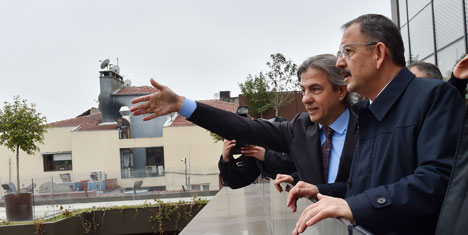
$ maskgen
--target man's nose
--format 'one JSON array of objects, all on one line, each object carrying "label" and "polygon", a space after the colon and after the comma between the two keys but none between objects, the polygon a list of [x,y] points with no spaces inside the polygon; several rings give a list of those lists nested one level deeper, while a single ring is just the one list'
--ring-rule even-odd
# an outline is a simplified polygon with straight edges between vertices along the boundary
[{"label": "man's nose", "polygon": [[305,104],[311,103],[315,101],[314,100],[312,96],[307,92],[305,92],[302,98],[302,103]]},{"label": "man's nose", "polygon": [[346,63],[345,59],[340,56],[339,56],[336,63],[336,67],[340,68],[342,67],[346,67]]}]

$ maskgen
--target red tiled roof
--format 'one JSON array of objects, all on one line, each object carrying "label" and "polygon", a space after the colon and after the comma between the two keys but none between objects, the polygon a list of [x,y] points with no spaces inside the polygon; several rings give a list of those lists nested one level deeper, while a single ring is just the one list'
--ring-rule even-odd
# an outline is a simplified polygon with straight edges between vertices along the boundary
[{"label": "red tiled roof", "polygon": [[137,87],[132,86],[130,87],[124,87],[112,95],[140,95],[153,93],[157,91],[154,87],[149,86],[145,86]]},{"label": "red tiled roof", "polygon": [[[118,128],[119,126],[118,124],[100,125],[102,118],[102,116],[100,112],[92,114],[55,122],[47,124],[47,127],[51,128],[58,127],[74,127],[81,126],[76,131],[95,130],[109,130]],[[216,100],[201,100],[197,102],[202,103],[231,112],[235,112],[237,110],[238,104]],[[178,115],[171,125],[172,126],[178,126],[195,125],[187,120],[184,116]]]},{"label": "red tiled roof", "polygon": [[85,116],[82,116],[61,121],[51,123],[47,124],[47,127],[51,128],[58,127],[73,127],[80,126],[80,128],[76,130],[80,131],[91,130],[110,130],[118,128],[119,126],[118,124],[100,125],[102,118],[101,112]]},{"label": "red tiled roof", "polygon": [[[238,105],[239,104],[216,100],[199,100],[198,102],[202,103],[221,109],[232,112],[236,112]],[[178,115],[171,125],[172,126],[179,126],[196,125],[191,122],[186,120],[185,116],[179,115]]]}]

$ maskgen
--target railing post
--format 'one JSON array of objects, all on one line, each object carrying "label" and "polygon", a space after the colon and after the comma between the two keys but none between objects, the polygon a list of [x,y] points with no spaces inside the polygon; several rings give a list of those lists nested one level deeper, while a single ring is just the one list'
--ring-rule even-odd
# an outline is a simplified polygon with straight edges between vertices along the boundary
[{"label": "railing post", "polygon": [[55,208],[54,195],[55,197],[54,193],[55,195],[54,190],[54,185],[53,176],[51,176],[51,180],[52,196],[52,206],[55,213]]}]

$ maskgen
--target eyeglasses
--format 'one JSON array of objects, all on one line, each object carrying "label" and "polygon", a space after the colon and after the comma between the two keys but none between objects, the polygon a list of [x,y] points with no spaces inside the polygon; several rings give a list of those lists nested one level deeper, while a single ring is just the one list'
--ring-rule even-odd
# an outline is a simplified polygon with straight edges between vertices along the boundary
[{"label": "eyeglasses", "polygon": [[347,48],[347,47],[354,46],[373,46],[377,44],[377,42],[368,42],[366,43],[359,43],[345,44],[341,45],[338,52],[337,53],[337,57],[341,57],[341,58],[345,59],[348,53]]}]

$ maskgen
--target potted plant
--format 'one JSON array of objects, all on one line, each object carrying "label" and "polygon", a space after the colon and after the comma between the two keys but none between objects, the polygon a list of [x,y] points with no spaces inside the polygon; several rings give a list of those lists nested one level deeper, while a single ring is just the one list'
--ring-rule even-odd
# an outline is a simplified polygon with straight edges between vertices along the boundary
[{"label": "potted plant", "polygon": [[21,150],[30,155],[39,150],[38,143],[43,143],[44,135],[46,131],[46,118],[36,110],[35,104],[28,104],[26,100],[21,100],[19,96],[15,96],[13,103],[5,102],[2,110],[0,110],[0,144],[5,145],[7,148],[16,153],[16,171],[17,175],[16,186],[16,192],[5,195],[6,212],[8,221],[17,221],[32,220],[32,198],[31,193],[20,193],[19,158],[19,151]]}]

